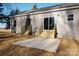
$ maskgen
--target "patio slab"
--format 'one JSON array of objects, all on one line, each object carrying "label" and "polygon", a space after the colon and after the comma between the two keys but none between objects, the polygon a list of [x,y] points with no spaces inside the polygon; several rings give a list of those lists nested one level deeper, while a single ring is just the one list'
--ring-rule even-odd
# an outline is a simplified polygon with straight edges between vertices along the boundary
[{"label": "patio slab", "polygon": [[61,39],[50,39],[46,38],[48,39],[44,38],[34,38],[32,39],[26,40],[14,43],[14,44],[23,46],[35,48],[45,50],[52,52],[56,52],[58,47],[59,47],[59,46]]}]

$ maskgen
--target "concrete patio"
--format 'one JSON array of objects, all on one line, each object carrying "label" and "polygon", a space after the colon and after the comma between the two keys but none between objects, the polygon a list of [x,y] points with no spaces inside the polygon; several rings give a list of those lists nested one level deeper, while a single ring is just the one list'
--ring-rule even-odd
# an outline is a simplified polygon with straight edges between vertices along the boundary
[{"label": "concrete patio", "polygon": [[14,44],[23,46],[35,48],[44,50],[52,52],[56,52],[59,46],[61,39],[55,39],[43,38],[32,38],[34,39],[30,39],[18,42],[14,43]]}]

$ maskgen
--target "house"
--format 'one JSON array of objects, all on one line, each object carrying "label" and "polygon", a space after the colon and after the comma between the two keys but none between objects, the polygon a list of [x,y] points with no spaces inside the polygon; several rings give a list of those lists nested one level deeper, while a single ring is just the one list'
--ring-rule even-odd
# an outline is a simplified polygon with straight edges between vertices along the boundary
[{"label": "house", "polygon": [[[51,37],[56,38],[58,38],[56,37],[60,38],[64,36],[65,37],[70,37],[78,39],[79,37],[79,4],[77,3],[64,3],[66,4],[55,5],[57,6],[52,6],[41,8],[34,8],[34,9],[21,12],[18,14],[11,17],[11,24],[10,29],[11,27],[11,33],[26,34],[31,35],[35,35],[39,37],[41,34],[43,38],[44,35],[45,35],[47,34],[46,38],[47,37],[53,36]],[[50,34],[50,33],[54,33],[55,34]],[[43,32],[44,34],[43,36]]]}]

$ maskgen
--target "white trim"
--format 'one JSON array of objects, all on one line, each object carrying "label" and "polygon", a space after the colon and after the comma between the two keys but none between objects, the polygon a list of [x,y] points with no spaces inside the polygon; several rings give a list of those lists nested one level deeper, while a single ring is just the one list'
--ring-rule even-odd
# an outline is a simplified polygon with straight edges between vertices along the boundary
[{"label": "white trim", "polygon": [[[67,8],[57,8],[57,9],[54,9],[52,8],[52,10],[47,10],[47,11],[33,12],[33,13],[29,13],[30,15],[34,15],[34,14],[49,13],[51,12],[63,11],[68,9],[75,9],[75,8],[79,8],[79,6],[75,6],[75,7],[67,7]],[[24,15],[19,14],[19,15],[16,15],[12,17],[21,17],[21,16],[27,16],[27,13],[25,13]],[[23,13],[22,13],[23,14]]]},{"label": "white trim", "polygon": [[71,7],[63,8],[59,8],[50,10],[38,12],[30,13],[31,14],[36,14],[43,13],[52,12],[64,10],[70,9],[79,8],[79,6],[74,6],[76,7]]},{"label": "white trim", "polygon": [[47,29],[49,30],[45,30],[43,27],[43,31],[54,31],[54,29],[51,30]]}]

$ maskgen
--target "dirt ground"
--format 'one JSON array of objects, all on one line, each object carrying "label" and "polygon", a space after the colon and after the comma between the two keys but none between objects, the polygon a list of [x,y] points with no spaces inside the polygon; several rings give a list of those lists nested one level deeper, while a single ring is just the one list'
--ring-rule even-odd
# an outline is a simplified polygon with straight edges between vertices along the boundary
[{"label": "dirt ground", "polygon": [[14,34],[10,34],[10,32],[8,31],[4,32],[6,31],[0,31],[0,56],[79,56],[79,45],[74,39],[64,38],[60,38],[62,39],[60,44],[56,53],[42,50],[28,47],[16,45],[13,45],[12,43],[23,40],[26,40],[24,39],[28,40],[28,38],[33,38],[31,36],[27,37],[29,36],[22,36]]}]

